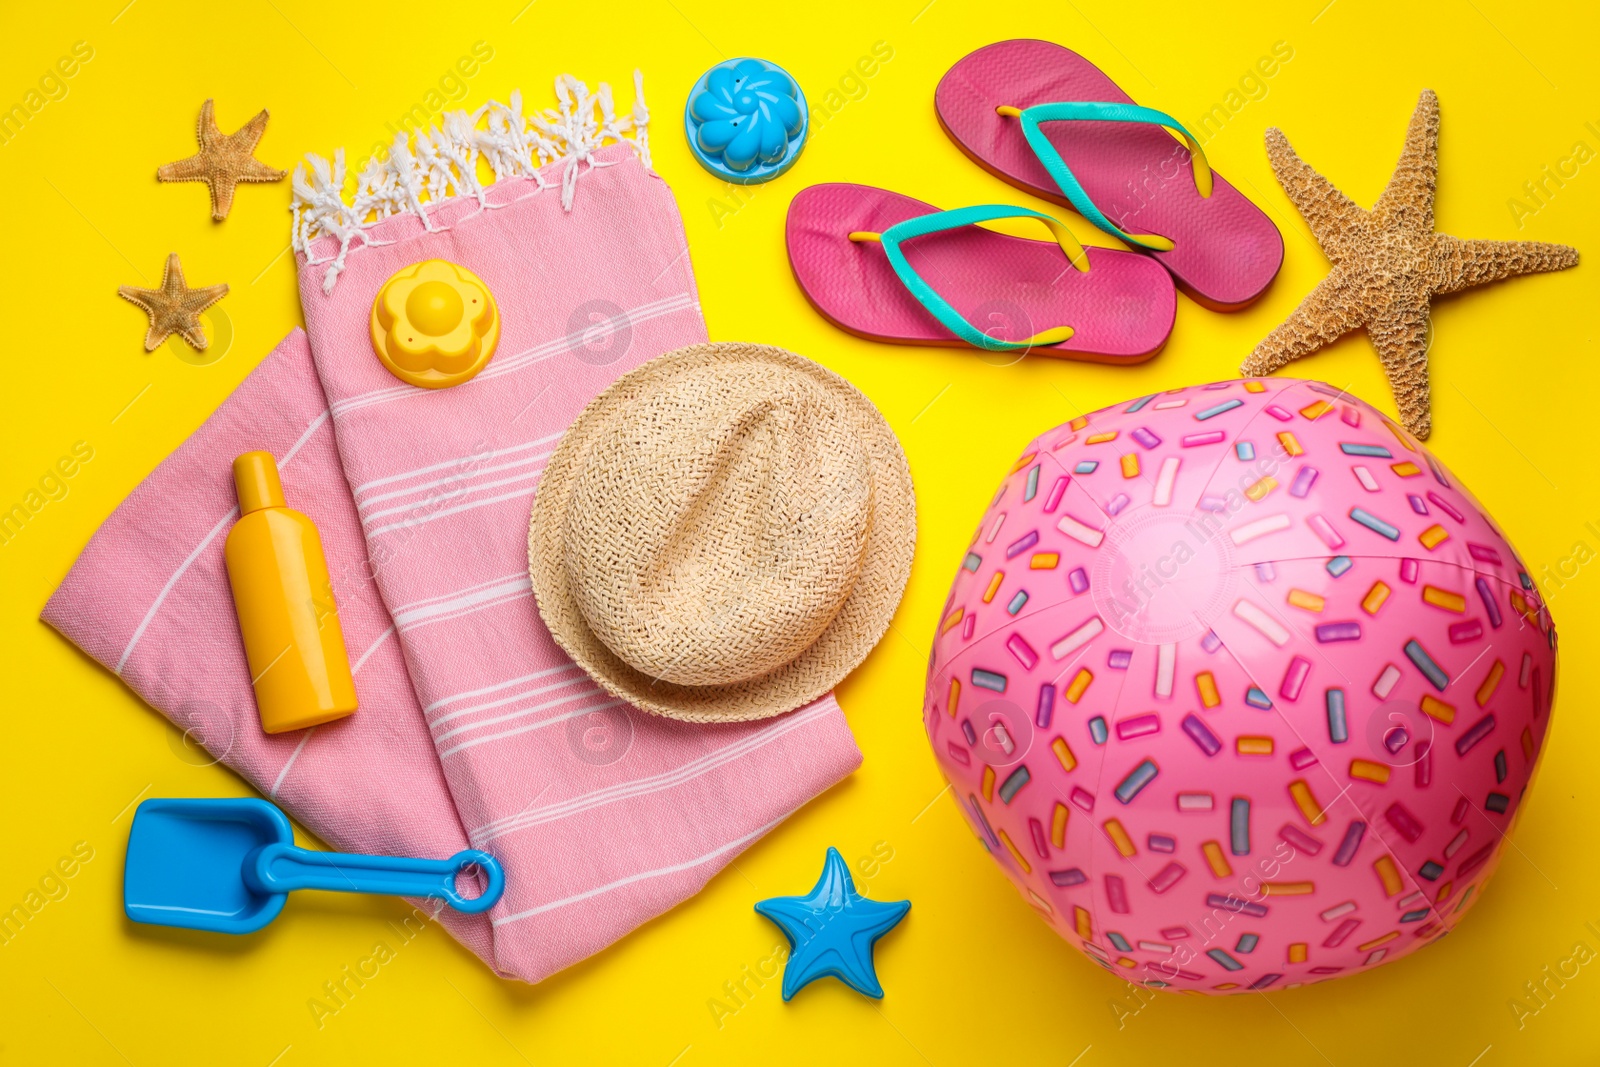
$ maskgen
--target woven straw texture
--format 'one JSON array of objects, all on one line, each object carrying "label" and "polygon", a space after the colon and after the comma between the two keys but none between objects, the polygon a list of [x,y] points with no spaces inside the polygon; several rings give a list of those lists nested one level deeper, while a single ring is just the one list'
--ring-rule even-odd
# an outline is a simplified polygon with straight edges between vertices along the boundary
[{"label": "woven straw texture", "polygon": [[540,613],[561,647],[606,689],[647,711],[686,721],[742,721],[781,715],[827,692],[860,663],[886,630],[907,581],[915,542],[915,498],[906,461],[896,437],[875,407],[847,381],[805,358],[768,346],[718,342],[675,350],[628,373],[595,399],[568,429],[540,482],[530,519],[529,570]]}]

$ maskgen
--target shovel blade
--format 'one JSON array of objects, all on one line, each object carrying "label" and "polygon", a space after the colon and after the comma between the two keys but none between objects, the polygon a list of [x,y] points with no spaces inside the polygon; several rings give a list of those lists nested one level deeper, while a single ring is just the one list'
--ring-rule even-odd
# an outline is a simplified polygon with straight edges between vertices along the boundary
[{"label": "shovel blade", "polygon": [[251,933],[270,923],[282,909],[286,894],[254,892],[243,878],[244,860],[254,848],[273,843],[292,843],[292,829],[286,817],[272,804],[253,798],[209,799],[148,799],[137,808],[129,835],[124,884],[125,913],[135,922],[235,934]]}]

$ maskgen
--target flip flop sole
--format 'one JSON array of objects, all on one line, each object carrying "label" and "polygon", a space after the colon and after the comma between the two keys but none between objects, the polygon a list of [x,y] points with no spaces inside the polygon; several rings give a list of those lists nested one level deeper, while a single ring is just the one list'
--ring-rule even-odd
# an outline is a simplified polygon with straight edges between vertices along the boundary
[{"label": "flip flop sole", "polygon": [[[1032,349],[1041,355],[1108,363],[1136,363],[1157,353],[1171,332],[1176,308],[1176,293],[1168,273],[1142,255],[1089,246],[1089,272],[1073,269],[1055,242],[1030,240],[970,226],[916,238],[901,246],[913,268],[968,321],[998,340],[1019,341],[1048,328],[1065,325],[1076,331],[1065,343]],[[841,183],[808,186],[791,201],[786,223],[786,242],[796,283],[819,314],[843,330],[868,339],[893,343],[969,347],[954,336],[907,291],[877,243],[849,241],[854,231],[881,232],[893,224],[940,210],[916,199],[869,186]]]},{"label": "flip flop sole", "polygon": [[[1092,200],[1124,232],[1161,234],[1175,242],[1171,251],[1147,253],[1171,272],[1180,287],[1198,302],[1215,310],[1234,310],[1250,304],[1266,291],[1283,261],[1283,239],[1269,217],[1218,174],[1211,197],[1203,199],[1196,190],[1187,147],[1159,127],[1093,120],[1045,123],[1041,129]],[[996,114],[997,106],[1027,107],[1057,101],[1135,102],[1092,63],[1067,48],[1041,40],[1010,40],[982,47],[956,63],[941,80],[935,92],[935,110],[942,128],[966,155],[995,176],[1034,195],[1071,207],[1030,147],[1017,120]]]}]

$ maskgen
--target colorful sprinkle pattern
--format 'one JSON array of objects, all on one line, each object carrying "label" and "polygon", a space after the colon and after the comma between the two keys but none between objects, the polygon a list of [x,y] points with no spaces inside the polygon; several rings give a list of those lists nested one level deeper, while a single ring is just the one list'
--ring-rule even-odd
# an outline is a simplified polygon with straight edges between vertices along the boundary
[{"label": "colorful sprinkle pattern", "polygon": [[1149,986],[1213,993],[1296,987],[1395,959],[1449,932],[1494,871],[1548,729],[1555,684],[1556,632],[1524,565],[1476,501],[1426,449],[1373,407],[1320,382],[1266,379],[1222,382],[1154,395],[1078,418],[1033,440],[988,508],[951,589],[931,655],[924,720],[937,757],[978,837],[1027,899],[1057,931],[1108,970]]}]

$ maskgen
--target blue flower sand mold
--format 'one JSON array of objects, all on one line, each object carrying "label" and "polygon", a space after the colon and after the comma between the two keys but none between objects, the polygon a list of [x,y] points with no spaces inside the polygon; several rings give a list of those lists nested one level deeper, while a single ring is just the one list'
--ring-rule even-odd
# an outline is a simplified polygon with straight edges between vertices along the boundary
[{"label": "blue flower sand mold", "polygon": [[829,847],[822,876],[809,895],[802,897],[777,897],[757,902],[755,910],[781,928],[792,948],[784,973],[782,996],[786,1002],[811,981],[831,975],[865,996],[880,999],[885,995],[875,973],[872,951],[876,941],[902,920],[911,908],[910,901],[880,902],[858,895],[846,864],[837,849]]},{"label": "blue flower sand mold", "polygon": [[780,67],[759,59],[743,58],[721,62],[703,74],[690,92],[685,111],[685,130],[693,155],[709,171],[735,184],[758,184],[774,179],[792,167],[802,151],[808,133],[809,113],[805,98],[795,81]]}]

